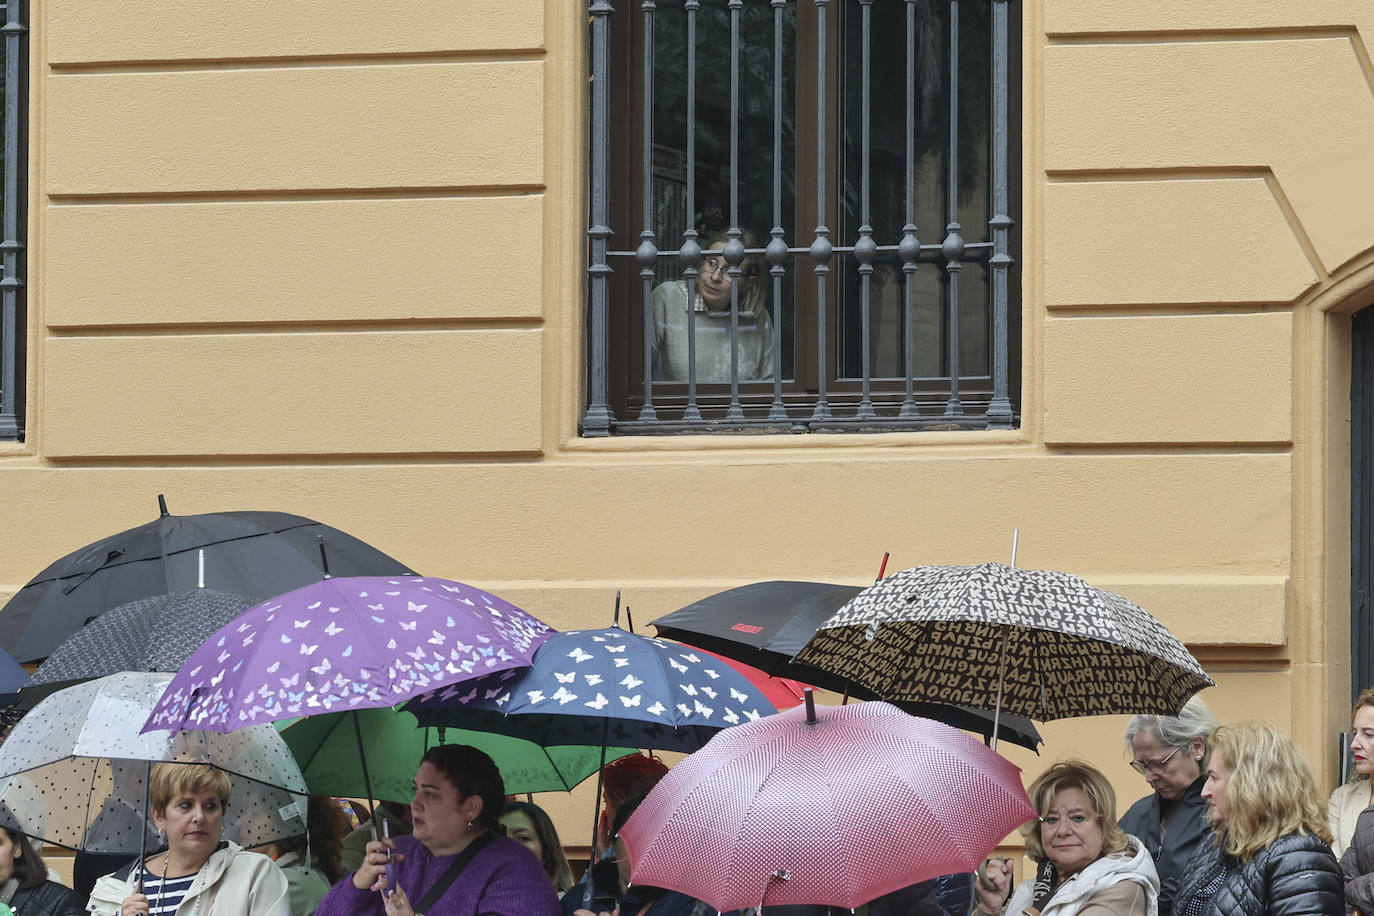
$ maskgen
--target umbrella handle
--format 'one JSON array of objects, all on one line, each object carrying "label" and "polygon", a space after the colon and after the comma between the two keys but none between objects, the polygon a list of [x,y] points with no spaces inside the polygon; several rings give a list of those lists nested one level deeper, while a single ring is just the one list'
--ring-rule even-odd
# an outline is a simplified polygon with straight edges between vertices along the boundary
[{"label": "umbrella handle", "polygon": [[143,807],[143,817],[140,829],[141,833],[140,842],[141,850],[139,858],[140,865],[137,869],[136,889],[138,893],[143,893],[143,876],[146,866],[147,829],[150,804],[149,798],[152,760],[147,760],[145,764],[145,773]]},{"label": "umbrella handle", "polygon": [[997,694],[994,714],[992,735],[990,748],[995,752],[998,747],[1001,706],[1003,695],[1009,634],[1009,628],[1003,630],[1003,634],[1000,655]]},{"label": "umbrella handle", "polygon": [[[597,771],[597,784],[594,798],[592,838],[586,875],[587,877],[583,891],[583,908],[591,910],[595,893],[595,884],[594,869],[597,859],[597,837],[599,825],[600,807],[603,788],[603,772],[606,761],[609,726],[609,718],[603,720],[603,731],[601,746],[600,764]],[[617,591],[617,617],[618,615],[619,591]]]}]

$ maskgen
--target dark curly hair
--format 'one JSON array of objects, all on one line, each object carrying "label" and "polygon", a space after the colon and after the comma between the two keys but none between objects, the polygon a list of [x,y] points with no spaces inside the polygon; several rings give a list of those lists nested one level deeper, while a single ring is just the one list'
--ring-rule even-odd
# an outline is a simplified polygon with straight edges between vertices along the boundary
[{"label": "dark curly hair", "polygon": [[446,744],[430,748],[422,757],[422,763],[429,763],[441,772],[457,789],[461,800],[476,795],[482,799],[482,810],[474,821],[478,826],[489,829],[496,824],[505,806],[506,793],[502,777],[491,757],[479,749],[468,745]]}]

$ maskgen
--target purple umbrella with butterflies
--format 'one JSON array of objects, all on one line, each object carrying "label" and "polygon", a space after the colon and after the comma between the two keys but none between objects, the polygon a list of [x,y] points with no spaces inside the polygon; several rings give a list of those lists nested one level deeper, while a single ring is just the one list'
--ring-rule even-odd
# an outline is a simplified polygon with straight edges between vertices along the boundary
[{"label": "purple umbrella with butterflies", "polygon": [[395,705],[421,693],[472,678],[530,665],[535,650],[554,632],[547,624],[496,596],[467,584],[426,577],[354,577],[325,579],[253,606],[221,629],[192,654],[173,679],[142,730],[187,728],[226,732],[253,724],[295,717]]}]

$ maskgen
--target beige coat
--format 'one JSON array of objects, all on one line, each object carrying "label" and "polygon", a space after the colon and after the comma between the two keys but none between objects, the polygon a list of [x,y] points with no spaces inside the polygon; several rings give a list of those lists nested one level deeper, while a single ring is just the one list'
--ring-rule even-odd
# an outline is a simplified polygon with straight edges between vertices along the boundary
[{"label": "beige coat", "polygon": [[[176,916],[290,916],[287,878],[274,862],[264,855],[245,851],[235,844],[230,843],[214,852],[200,870],[176,912]],[[120,914],[123,900],[136,891],[130,879],[132,868],[99,878],[95,885],[86,909],[96,916],[116,916]]]},{"label": "beige coat", "polygon": [[1371,802],[1371,784],[1368,778],[1358,778],[1340,786],[1332,792],[1328,806],[1328,814],[1329,826],[1333,835],[1332,849],[1338,859],[1342,856],[1351,843],[1359,815]]}]

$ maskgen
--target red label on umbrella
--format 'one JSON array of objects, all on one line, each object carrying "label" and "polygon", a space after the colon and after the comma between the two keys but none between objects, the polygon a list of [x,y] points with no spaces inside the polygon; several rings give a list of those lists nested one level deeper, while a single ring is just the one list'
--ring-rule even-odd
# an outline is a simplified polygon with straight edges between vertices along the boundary
[{"label": "red label on umbrella", "polygon": [[763,628],[762,627],[739,623],[733,625],[731,629],[751,634],[756,634],[762,632]]}]

